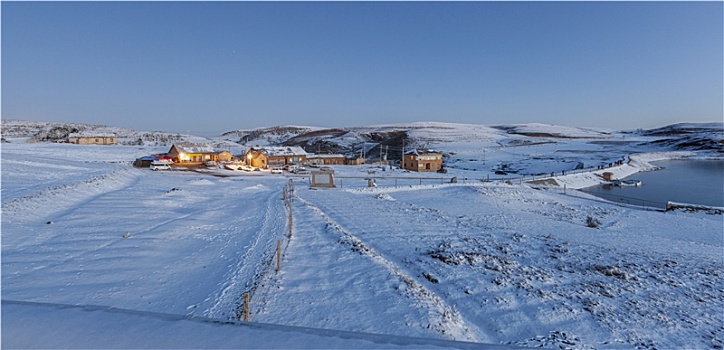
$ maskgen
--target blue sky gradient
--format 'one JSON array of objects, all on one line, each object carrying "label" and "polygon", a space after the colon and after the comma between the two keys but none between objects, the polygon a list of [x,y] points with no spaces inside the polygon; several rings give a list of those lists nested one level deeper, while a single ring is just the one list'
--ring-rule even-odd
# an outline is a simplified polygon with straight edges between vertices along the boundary
[{"label": "blue sky gradient", "polygon": [[724,113],[724,2],[168,2],[2,2],[2,119],[79,122],[120,126],[134,129],[200,133],[287,124],[333,127],[424,121],[442,121],[491,125],[529,122],[619,129],[650,128],[678,122],[722,121]]}]

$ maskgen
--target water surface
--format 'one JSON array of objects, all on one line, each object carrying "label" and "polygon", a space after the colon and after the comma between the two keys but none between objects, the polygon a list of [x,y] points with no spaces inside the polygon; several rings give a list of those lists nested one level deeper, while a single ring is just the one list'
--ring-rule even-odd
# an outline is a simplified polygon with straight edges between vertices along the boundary
[{"label": "water surface", "polygon": [[724,207],[724,160],[669,160],[651,163],[664,169],[660,170],[638,173],[624,179],[629,180],[635,179],[643,181],[641,186],[634,186],[618,187],[603,185],[599,185],[583,189],[583,191],[614,201],[632,204],[664,208],[667,201],[711,206]]}]

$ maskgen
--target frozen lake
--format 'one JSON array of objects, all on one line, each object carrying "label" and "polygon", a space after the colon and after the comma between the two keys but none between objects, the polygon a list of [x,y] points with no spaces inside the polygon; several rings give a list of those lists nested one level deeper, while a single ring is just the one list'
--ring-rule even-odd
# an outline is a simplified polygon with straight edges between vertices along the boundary
[{"label": "frozen lake", "polygon": [[641,186],[629,186],[619,187],[607,185],[599,185],[583,189],[587,192],[610,200],[638,205],[651,206],[664,208],[667,201],[713,206],[724,207],[724,161],[718,160],[669,160],[651,163],[664,169],[661,170],[639,173],[626,179],[634,179],[643,181]]}]

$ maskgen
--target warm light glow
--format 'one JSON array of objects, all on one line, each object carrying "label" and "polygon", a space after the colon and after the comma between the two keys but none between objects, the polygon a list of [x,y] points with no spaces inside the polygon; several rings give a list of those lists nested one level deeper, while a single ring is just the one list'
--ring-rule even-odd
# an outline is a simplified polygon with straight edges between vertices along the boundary
[{"label": "warm light glow", "polygon": [[247,155],[247,159],[251,160],[252,158],[252,154],[250,153],[248,154]]}]

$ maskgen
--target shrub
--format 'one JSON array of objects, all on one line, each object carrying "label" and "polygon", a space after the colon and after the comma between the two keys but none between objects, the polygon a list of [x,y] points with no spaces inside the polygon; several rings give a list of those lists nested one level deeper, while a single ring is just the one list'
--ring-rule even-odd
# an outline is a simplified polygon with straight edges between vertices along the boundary
[{"label": "shrub", "polygon": [[597,219],[591,216],[587,216],[586,223],[587,227],[594,228],[598,228],[601,224],[601,222]]}]

